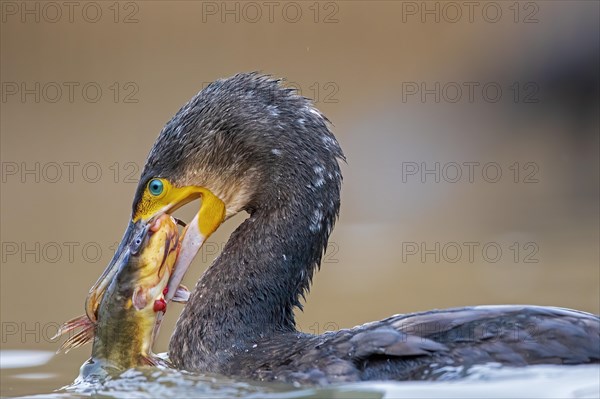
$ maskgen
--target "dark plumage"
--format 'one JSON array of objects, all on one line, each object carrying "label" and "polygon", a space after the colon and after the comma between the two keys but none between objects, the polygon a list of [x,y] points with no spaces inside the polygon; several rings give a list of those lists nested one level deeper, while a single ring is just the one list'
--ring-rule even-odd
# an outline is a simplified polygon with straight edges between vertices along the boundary
[{"label": "dark plumage", "polygon": [[244,210],[251,215],[234,232],[220,255],[198,282],[178,322],[170,343],[170,358],[176,367],[203,372],[212,372],[257,379],[322,384],[343,381],[434,378],[442,366],[479,364],[492,361],[513,365],[544,363],[574,364],[600,361],[600,323],[597,316],[563,309],[523,306],[464,308],[397,316],[351,329],[315,336],[297,332],[293,312],[307,291],[339,212],[341,175],[338,163],[344,156],[323,115],[315,109],[310,101],[281,86],[279,82],[258,74],[240,74],[228,79],[214,82],[185,105],[162,130],[148,158],[134,203],[135,207],[148,180],[153,177],[165,177],[178,186],[194,185],[208,188],[226,203],[228,216]]},{"label": "dark plumage", "polygon": [[576,364],[596,362],[600,359],[598,318],[585,313],[559,308],[527,306],[483,306],[478,307],[441,310],[405,315],[398,315],[351,329],[327,333],[317,336],[302,334],[281,334],[259,341],[256,348],[237,355],[218,372],[256,379],[321,384],[367,380],[406,380],[443,378],[446,372],[457,373],[450,366],[464,366],[465,370],[472,365],[494,362],[515,366],[525,366],[531,364]]}]

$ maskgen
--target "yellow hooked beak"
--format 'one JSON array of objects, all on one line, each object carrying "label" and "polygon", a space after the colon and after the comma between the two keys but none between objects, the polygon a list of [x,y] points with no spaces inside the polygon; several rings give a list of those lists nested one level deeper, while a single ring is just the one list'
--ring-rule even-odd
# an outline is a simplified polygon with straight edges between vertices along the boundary
[{"label": "yellow hooked beak", "polygon": [[86,302],[86,312],[89,319],[96,322],[96,310],[103,294],[121,267],[127,264],[130,256],[138,253],[144,242],[149,228],[156,219],[162,215],[171,213],[193,200],[200,199],[201,203],[199,211],[187,226],[182,234],[181,248],[168,284],[168,290],[165,300],[170,300],[175,293],[185,273],[204,242],[220,225],[225,218],[225,204],[209,190],[203,187],[193,186],[175,187],[165,178],[153,178],[148,182],[136,207],[134,213],[120,244],[111,261],[99,279],[90,290]]}]

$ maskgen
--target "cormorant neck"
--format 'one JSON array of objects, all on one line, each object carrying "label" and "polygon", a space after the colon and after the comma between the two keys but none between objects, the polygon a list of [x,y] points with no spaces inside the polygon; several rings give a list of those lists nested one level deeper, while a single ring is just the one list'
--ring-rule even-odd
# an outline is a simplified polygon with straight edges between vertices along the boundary
[{"label": "cormorant neck", "polygon": [[253,345],[257,340],[277,333],[295,331],[294,311],[308,288],[315,268],[319,263],[338,212],[340,201],[341,176],[338,160],[344,160],[344,155],[325,118],[310,101],[266,76],[252,73],[237,75],[229,79],[216,81],[203,90],[181,109],[165,127],[156,141],[146,163],[136,197],[136,204],[149,178],[159,176],[172,180],[177,187],[191,185],[205,187],[225,201],[229,213],[245,210],[251,215],[233,234],[221,254],[198,282],[178,322],[170,343],[170,357],[177,367],[207,372],[215,371],[234,353]]},{"label": "cormorant neck", "polygon": [[250,216],[234,232],[220,255],[199,280],[178,322],[170,343],[170,357],[177,367],[216,372],[215,365],[220,364],[235,352],[249,348],[257,341],[276,333],[296,331],[294,307],[302,308],[300,298],[308,291],[315,267],[318,267],[339,210],[339,168],[332,172],[329,187],[317,180],[317,185],[306,185],[294,193],[288,190],[285,202],[273,200],[270,205],[253,210]]}]

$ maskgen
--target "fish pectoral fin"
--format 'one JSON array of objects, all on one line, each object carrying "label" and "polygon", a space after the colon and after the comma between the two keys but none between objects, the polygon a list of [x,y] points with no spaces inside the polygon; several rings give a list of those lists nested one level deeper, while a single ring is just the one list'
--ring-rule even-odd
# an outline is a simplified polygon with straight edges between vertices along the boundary
[{"label": "fish pectoral fin", "polygon": [[147,290],[140,286],[139,286],[135,288],[135,289],[132,296],[132,303],[136,310],[140,310],[144,309],[147,305],[148,303],[148,299]]},{"label": "fish pectoral fin", "polygon": [[72,349],[84,345],[93,339],[95,331],[95,324],[85,315],[83,315],[66,322],[60,327],[56,335],[52,339],[57,338],[77,328],[81,328],[81,330],[67,339],[58,349],[57,353],[63,352],[67,353]]},{"label": "fish pectoral fin", "polygon": [[187,287],[183,285],[179,285],[172,299],[172,301],[180,303],[187,303],[188,300],[190,296],[190,292]]},{"label": "fish pectoral fin", "polygon": [[86,315],[82,315],[65,322],[60,326],[57,332],[51,339],[51,341],[75,329],[80,328],[84,328],[90,324],[93,326],[94,324]]},{"label": "fish pectoral fin", "polygon": [[157,367],[159,364],[155,358],[151,355],[142,355],[141,353],[140,358],[140,363],[141,365],[145,365],[153,367]]}]

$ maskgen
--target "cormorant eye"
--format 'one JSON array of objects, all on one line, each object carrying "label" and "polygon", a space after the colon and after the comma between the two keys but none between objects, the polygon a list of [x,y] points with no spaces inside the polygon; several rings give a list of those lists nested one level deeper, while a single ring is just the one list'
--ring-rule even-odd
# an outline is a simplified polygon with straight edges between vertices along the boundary
[{"label": "cormorant eye", "polygon": [[152,195],[156,196],[160,195],[163,191],[164,186],[162,181],[158,179],[153,179],[149,182],[148,187],[149,191]]}]

